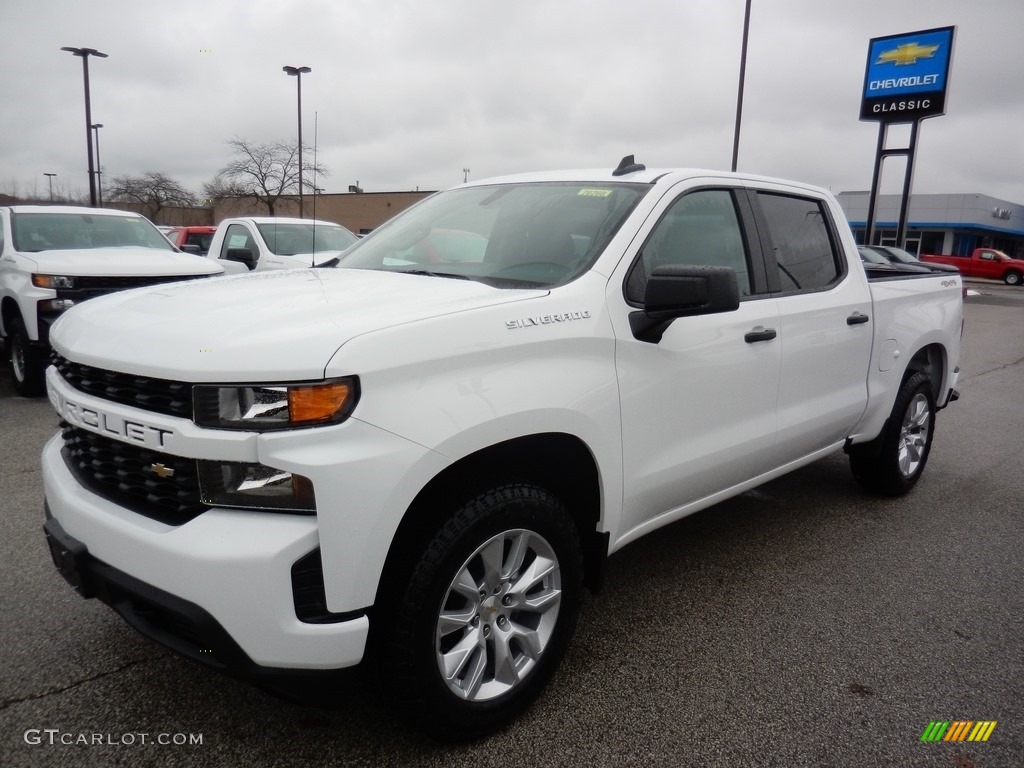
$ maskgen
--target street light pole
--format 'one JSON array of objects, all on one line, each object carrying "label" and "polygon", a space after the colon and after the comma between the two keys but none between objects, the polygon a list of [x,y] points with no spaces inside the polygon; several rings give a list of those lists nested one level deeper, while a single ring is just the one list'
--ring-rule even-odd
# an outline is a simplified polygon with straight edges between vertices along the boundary
[{"label": "street light pole", "polygon": [[302,120],[301,97],[301,74],[311,72],[311,67],[298,67],[284,66],[282,70],[290,76],[296,76],[297,80],[297,100],[298,122],[298,154],[299,198],[299,217],[304,218],[303,193],[303,162],[302,139]]},{"label": "street light pole", "polygon": [[61,47],[61,50],[69,52],[82,58],[83,64],[83,71],[85,102],[85,113],[87,142],[88,174],[90,190],[90,207],[97,207],[97,200],[92,149],[92,132],[91,109],[89,80],[88,59],[90,55],[106,59],[108,55],[95,49],[89,48]]},{"label": "street light pole", "polygon": [[48,177],[49,187],[49,196],[50,202],[53,202],[53,195],[52,178],[56,176],[56,173],[44,172],[44,175]]},{"label": "street light pole", "polygon": [[102,166],[100,158],[100,150],[99,131],[104,125],[99,123],[91,125],[95,136],[96,161],[97,197],[99,206],[102,207],[103,202],[102,193]]}]

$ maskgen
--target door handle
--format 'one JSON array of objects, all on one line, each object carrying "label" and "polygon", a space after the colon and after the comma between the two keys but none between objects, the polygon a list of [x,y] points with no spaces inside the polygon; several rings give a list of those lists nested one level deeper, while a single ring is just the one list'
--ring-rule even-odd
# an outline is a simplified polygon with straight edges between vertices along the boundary
[{"label": "door handle", "polygon": [[776,338],[777,334],[776,329],[767,329],[761,326],[757,326],[752,330],[746,333],[744,338],[746,343],[754,343],[764,341],[768,341]]},{"label": "door handle", "polygon": [[856,311],[848,317],[846,323],[851,326],[869,322],[869,316],[858,311]]}]

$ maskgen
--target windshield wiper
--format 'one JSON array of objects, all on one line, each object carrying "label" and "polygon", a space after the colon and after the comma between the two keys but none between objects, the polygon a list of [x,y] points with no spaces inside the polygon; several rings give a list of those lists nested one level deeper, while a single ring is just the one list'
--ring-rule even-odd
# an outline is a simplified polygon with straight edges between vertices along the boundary
[{"label": "windshield wiper", "polygon": [[388,270],[406,274],[418,275],[467,280],[471,279],[468,275],[455,273],[439,272],[421,269],[411,269],[407,270]]}]

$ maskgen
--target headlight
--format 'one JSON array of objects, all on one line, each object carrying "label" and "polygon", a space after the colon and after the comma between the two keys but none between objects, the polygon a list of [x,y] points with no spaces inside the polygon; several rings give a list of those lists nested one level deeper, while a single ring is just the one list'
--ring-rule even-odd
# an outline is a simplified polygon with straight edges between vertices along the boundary
[{"label": "headlight", "polygon": [[199,385],[194,386],[194,421],[199,425],[213,428],[264,431],[340,423],[352,412],[358,398],[358,380],[355,376],[323,382],[291,384]]},{"label": "headlight", "polygon": [[55,289],[75,289],[75,278],[71,276],[36,274],[32,274],[32,281],[33,285],[40,288]]},{"label": "headlight", "polygon": [[212,506],[230,507],[283,512],[312,513],[316,511],[312,484],[308,478],[259,464],[254,464],[198,460],[201,501]]},{"label": "headlight", "polygon": [[75,304],[74,300],[68,299],[49,299],[49,300],[38,301],[38,307],[41,311],[48,312],[62,312],[70,308]]}]

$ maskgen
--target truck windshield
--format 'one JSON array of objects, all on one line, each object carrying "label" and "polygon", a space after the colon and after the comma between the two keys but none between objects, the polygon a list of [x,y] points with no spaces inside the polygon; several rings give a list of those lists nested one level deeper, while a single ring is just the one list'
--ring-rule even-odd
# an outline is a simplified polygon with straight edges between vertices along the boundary
[{"label": "truck windshield", "polygon": [[586,272],[650,186],[633,183],[548,183],[532,182],[457,188],[429,197],[371,234],[342,259],[337,267],[407,272],[477,280],[499,286],[547,287],[565,283]]},{"label": "truck windshield", "polygon": [[173,251],[173,246],[149,221],[139,216],[77,213],[14,213],[11,218],[14,248],[21,252],[37,252],[53,250],[81,250],[118,247],[139,247]]},{"label": "truck windshield", "polygon": [[291,256],[298,254],[320,253],[330,251],[343,251],[357,242],[358,238],[346,229],[336,224],[320,223],[274,223],[257,224],[257,226],[270,251],[276,255]]}]

